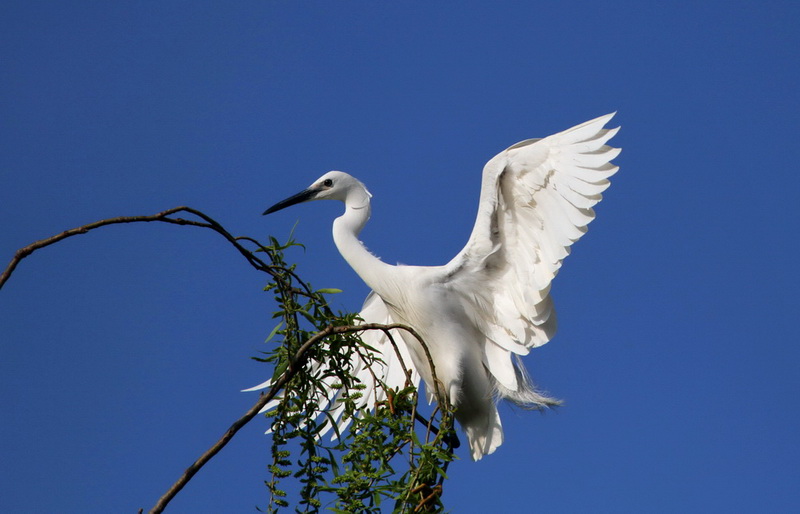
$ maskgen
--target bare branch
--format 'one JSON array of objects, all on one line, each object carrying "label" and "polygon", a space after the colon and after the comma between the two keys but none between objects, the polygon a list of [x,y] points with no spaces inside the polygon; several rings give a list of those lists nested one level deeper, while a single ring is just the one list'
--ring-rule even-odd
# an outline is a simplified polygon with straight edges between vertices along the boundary
[{"label": "bare branch", "polygon": [[[8,265],[0,276],[0,290],[5,284],[20,262],[35,251],[74,236],[85,234],[95,229],[109,225],[142,222],[162,222],[172,224],[193,226],[210,229],[221,235],[233,245],[248,261],[255,268],[274,276],[275,274],[268,264],[261,260],[239,243],[237,239],[228,232],[216,221],[202,212],[186,206],[179,206],[152,215],[115,217],[98,221],[67,230],[51,237],[37,241],[18,250]],[[182,212],[191,214],[204,221],[189,220],[172,216]],[[247,238],[252,242],[261,247],[256,241]]]}]

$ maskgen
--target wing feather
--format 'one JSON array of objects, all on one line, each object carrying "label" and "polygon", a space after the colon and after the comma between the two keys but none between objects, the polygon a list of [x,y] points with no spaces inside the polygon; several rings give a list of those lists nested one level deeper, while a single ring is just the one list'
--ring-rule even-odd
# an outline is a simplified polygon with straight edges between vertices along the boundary
[{"label": "wing feather", "polygon": [[545,138],[525,140],[512,146],[489,161],[484,168],[478,217],[467,245],[445,268],[450,283],[467,298],[480,299],[481,305],[473,301],[479,326],[486,337],[484,344],[484,363],[499,385],[500,394],[514,399],[515,394],[522,395],[521,376],[512,359],[513,355],[524,355],[532,348],[547,343],[555,333],[557,322],[552,300],[549,294],[551,282],[558,272],[573,243],[581,238],[595,215],[593,209],[611,183],[607,180],[619,169],[610,162],[621,151],[606,144],[620,128],[604,129],[604,125],[614,116],[614,112]]},{"label": "wing feather", "polygon": [[619,127],[612,129],[602,129],[598,131],[596,137],[577,143],[570,145],[574,151],[585,153],[595,151],[601,148],[619,131]]},{"label": "wing feather", "polygon": [[490,369],[494,377],[505,387],[515,391],[518,387],[518,382],[513,362],[508,356],[508,352],[499,345],[489,340],[484,346],[484,361],[488,369]]}]

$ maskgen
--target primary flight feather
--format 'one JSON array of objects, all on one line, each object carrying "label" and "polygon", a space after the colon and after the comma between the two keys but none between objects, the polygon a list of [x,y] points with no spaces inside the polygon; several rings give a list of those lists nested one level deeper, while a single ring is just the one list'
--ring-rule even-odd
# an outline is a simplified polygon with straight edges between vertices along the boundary
[{"label": "primary flight feather", "polygon": [[[367,251],[357,237],[370,216],[370,193],[360,181],[341,171],[328,172],[303,191],[269,208],[264,215],[304,201],[328,199],[344,201],[346,211],[333,222],[333,237],[339,252],[371,289],[360,315],[366,322],[407,324],[415,329],[428,346],[442,389],[455,409],[455,416],[468,438],[472,457],[476,460],[495,451],[504,439],[495,398],[505,399],[526,407],[545,408],[559,403],[534,388],[519,357],[552,339],[556,329],[556,317],[549,291],[552,282],[574,242],[584,234],[611,176],[619,169],[611,163],[621,150],[605,145],[619,129],[604,129],[613,112],[543,139],[529,139],[513,145],[490,160],[484,167],[477,219],[467,245],[446,265],[430,267],[388,265]],[[367,386],[360,404],[366,408],[383,399],[384,391],[375,381],[376,376],[389,387],[403,387],[407,379],[397,355],[384,333],[369,330],[361,337],[381,354],[381,362],[366,370],[362,362],[354,363],[354,374]],[[435,388],[426,355],[416,338],[407,332],[393,331],[403,361],[410,369],[415,387],[422,378],[430,399]],[[320,396],[320,412],[331,408],[330,417],[343,427],[350,421],[341,419],[342,407],[332,387]],[[269,386],[269,381],[250,390]],[[272,408],[277,399],[264,410]]]}]

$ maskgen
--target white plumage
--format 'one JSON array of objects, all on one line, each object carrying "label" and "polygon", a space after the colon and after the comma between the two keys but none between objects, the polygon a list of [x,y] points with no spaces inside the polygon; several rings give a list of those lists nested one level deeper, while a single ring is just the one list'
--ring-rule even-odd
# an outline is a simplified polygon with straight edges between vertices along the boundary
[{"label": "white plumage", "polygon": [[[534,389],[518,357],[551,340],[556,329],[556,317],[549,291],[551,284],[572,244],[583,235],[594,216],[593,208],[618,168],[609,162],[621,151],[606,145],[618,130],[602,128],[614,115],[606,115],[543,139],[530,139],[513,145],[490,160],[484,167],[478,214],[470,239],[460,253],[443,267],[390,266],[368,252],[357,238],[369,217],[371,195],[360,181],[341,171],[329,171],[302,192],[269,208],[265,214],[308,200],[333,199],[345,202],[345,213],[333,222],[333,236],[340,253],[372,290],[360,315],[366,322],[406,324],[416,329],[428,346],[444,391],[455,408],[456,418],[468,437],[473,460],[493,452],[504,440],[495,397],[538,409],[559,403]],[[365,408],[384,398],[382,390],[374,383],[373,372],[390,387],[402,387],[406,381],[395,352],[385,336],[377,330],[363,333],[364,340],[379,351],[385,364],[371,372],[356,362],[356,375],[368,387],[361,402]],[[414,386],[423,378],[430,399],[434,387],[426,355],[413,335],[400,331],[392,332],[407,365],[413,370]],[[340,420],[341,412],[333,391],[321,403],[320,410],[331,408],[332,417],[344,426],[349,420]],[[251,389],[268,387],[268,382]]]}]

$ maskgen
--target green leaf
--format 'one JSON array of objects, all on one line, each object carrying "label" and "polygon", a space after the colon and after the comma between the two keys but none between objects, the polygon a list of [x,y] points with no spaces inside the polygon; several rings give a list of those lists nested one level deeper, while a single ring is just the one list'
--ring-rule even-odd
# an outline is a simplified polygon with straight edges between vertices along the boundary
[{"label": "green leaf", "polygon": [[325,294],[336,294],[344,292],[340,289],[334,288],[321,288],[323,289],[319,289],[315,292]]},{"label": "green leaf", "polygon": [[267,337],[265,341],[265,343],[267,343],[275,337],[275,336],[282,327],[284,322],[280,321],[278,325],[273,328],[273,329]]},{"label": "green leaf", "polygon": [[277,381],[279,377],[283,375],[288,368],[289,364],[289,360],[280,360],[276,365],[273,373],[272,380],[273,382]]},{"label": "green leaf", "polygon": [[[408,387],[394,391],[393,412],[385,402],[363,410],[358,404],[364,393],[364,386],[353,374],[354,359],[360,358],[367,367],[382,361],[373,349],[365,345],[357,334],[336,334],[310,348],[303,366],[286,385],[282,393],[284,400],[271,411],[271,479],[264,482],[271,493],[265,511],[278,514],[287,507],[297,512],[319,512],[322,505],[334,512],[380,513],[381,503],[393,503],[397,511],[412,512],[417,505],[417,496],[409,493],[417,483],[434,483],[436,476],[444,477],[448,465],[455,457],[442,434],[452,432],[452,413],[435,409],[430,415],[431,424],[440,428],[438,437],[413,419],[419,398],[414,387]],[[285,245],[270,237],[271,247],[264,247],[264,258],[272,268],[271,279],[265,290],[272,292],[277,311],[269,309],[278,323],[269,333],[266,343],[281,337],[281,344],[273,344],[256,359],[273,363],[273,382],[286,373],[299,346],[327,326],[351,326],[359,319],[357,314],[332,312],[323,295],[341,293],[341,289],[327,288],[315,290],[299,277],[297,265],[286,261],[283,252],[299,244],[291,233]],[[350,428],[340,432],[329,411],[318,417],[318,402],[331,400],[340,404],[342,419],[351,420]],[[303,485],[284,498],[280,483],[286,479]],[[317,438],[321,430],[330,423],[335,440]],[[444,510],[440,497],[429,505],[436,511]],[[315,291],[307,296],[304,291]]]}]

